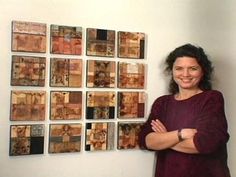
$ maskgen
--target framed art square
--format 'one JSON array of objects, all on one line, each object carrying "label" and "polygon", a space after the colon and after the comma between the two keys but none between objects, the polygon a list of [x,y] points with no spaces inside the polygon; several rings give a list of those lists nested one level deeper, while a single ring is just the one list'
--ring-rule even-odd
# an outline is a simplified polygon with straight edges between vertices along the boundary
[{"label": "framed art square", "polygon": [[114,119],[115,109],[115,92],[111,91],[104,92],[98,91],[87,91],[86,98],[87,96],[86,115],[86,119]]},{"label": "framed art square", "polygon": [[86,48],[86,55],[91,56],[95,56],[110,57],[114,57],[115,51],[115,31],[113,30],[100,29],[92,28],[87,28]]},{"label": "framed art square", "polygon": [[138,139],[138,135],[140,131],[142,126],[145,123],[141,122],[118,122],[118,126],[117,149],[121,150],[124,149],[139,149]]},{"label": "framed art square", "polygon": [[27,56],[23,56],[13,55],[12,57],[12,61],[11,80],[11,85],[14,86],[44,86],[45,84],[45,79],[46,61],[46,57],[39,57]]},{"label": "framed art square", "polygon": [[119,62],[118,65],[118,88],[137,89],[144,89],[145,85],[145,64],[140,63],[128,62]]},{"label": "framed art square", "polygon": [[39,154],[43,154],[44,152],[44,125],[40,124],[36,124],[32,125],[11,125],[10,128],[10,146],[9,155],[12,156],[26,155]]},{"label": "framed art square", "polygon": [[115,74],[116,65],[115,61],[110,61],[92,60],[87,60],[87,87],[102,88],[114,88],[115,86],[115,78],[116,72]]},{"label": "framed art square", "polygon": [[82,115],[82,91],[51,91],[50,110],[50,119],[53,120],[77,120],[81,119]]},{"label": "framed art square", "polygon": [[82,60],[80,59],[75,59],[57,58],[51,58],[50,65],[50,86],[53,87],[78,87],[78,88],[82,86],[82,66],[83,68]]},{"label": "framed art square", "polygon": [[55,25],[51,25],[50,32],[50,37],[51,41],[50,46],[50,52],[53,54],[57,54],[76,55],[81,55],[82,51],[82,27],[65,26]]},{"label": "framed art square", "polygon": [[113,150],[114,148],[114,135],[115,123],[113,122],[99,122],[94,123],[86,123],[86,130],[85,134],[86,134],[85,149],[86,151],[90,151],[109,150]]},{"label": "framed art square", "polygon": [[12,21],[12,51],[19,52],[29,52],[46,53],[46,24],[42,23],[31,22],[19,21]]},{"label": "framed art square", "polygon": [[145,35],[144,33],[136,32],[123,32],[119,31],[118,34],[118,57],[123,58],[140,59],[144,59],[145,45]]},{"label": "framed art square", "polygon": [[49,153],[63,153],[80,152],[81,148],[81,135],[82,125],[78,123],[73,123],[75,124],[52,124],[50,125],[49,140]]},{"label": "framed art square", "polygon": [[21,90],[23,91],[11,91],[11,100],[10,119],[12,121],[41,121],[45,120],[46,99],[46,92],[44,91],[25,91]]},{"label": "framed art square", "polygon": [[117,114],[118,112],[118,118],[143,118],[145,113],[145,104],[146,96],[144,92],[118,92],[118,109]]}]

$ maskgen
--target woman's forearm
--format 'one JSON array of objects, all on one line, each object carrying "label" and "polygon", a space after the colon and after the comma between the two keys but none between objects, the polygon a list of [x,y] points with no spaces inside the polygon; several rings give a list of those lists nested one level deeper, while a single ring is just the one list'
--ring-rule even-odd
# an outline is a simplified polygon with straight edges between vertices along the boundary
[{"label": "woman's forearm", "polygon": [[171,147],[171,149],[172,149],[179,152],[187,153],[191,154],[195,154],[199,153],[195,146],[193,142],[193,138],[188,138],[190,139],[186,139],[178,143]]},{"label": "woman's forearm", "polygon": [[153,132],[148,134],[145,139],[146,143],[146,146],[150,149],[157,150],[161,150],[170,148],[175,146],[179,141],[178,134],[177,130],[175,131],[173,131],[162,133]]}]

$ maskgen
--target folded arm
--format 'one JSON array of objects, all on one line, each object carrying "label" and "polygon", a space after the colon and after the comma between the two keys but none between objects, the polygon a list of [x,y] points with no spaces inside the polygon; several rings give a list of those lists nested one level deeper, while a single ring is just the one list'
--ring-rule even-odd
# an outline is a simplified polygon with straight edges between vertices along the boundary
[{"label": "folded arm", "polygon": [[182,141],[179,140],[178,134],[178,130],[168,132],[163,124],[157,119],[151,122],[151,125],[154,132],[149,133],[146,137],[145,139],[147,147],[154,150],[161,150],[170,148],[177,151],[185,153],[198,153],[198,151],[195,146],[193,142],[193,138],[196,132],[197,132],[196,129],[182,129],[181,131]]}]

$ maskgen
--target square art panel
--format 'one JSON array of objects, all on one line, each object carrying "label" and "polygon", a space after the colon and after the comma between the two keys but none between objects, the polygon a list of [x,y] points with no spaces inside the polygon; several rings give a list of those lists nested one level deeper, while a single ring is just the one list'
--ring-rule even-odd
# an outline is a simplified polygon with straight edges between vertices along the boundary
[{"label": "square art panel", "polygon": [[46,62],[46,58],[44,57],[23,56],[21,56],[13,55],[12,57],[12,61],[11,80],[11,85],[14,86],[44,86],[45,84],[45,78]]},{"label": "square art panel", "polygon": [[12,24],[12,51],[19,52],[32,52],[45,53],[46,51],[46,24],[33,22],[15,21],[13,21]]},{"label": "square art panel", "polygon": [[76,59],[56,58],[51,58],[50,71],[50,86],[53,87],[81,87],[82,85],[82,60],[80,59]]},{"label": "square art panel", "polygon": [[92,60],[88,60],[87,63],[87,87],[110,88],[114,88],[115,86],[115,75],[116,75],[115,71],[116,67],[116,63],[114,61],[110,61]]},{"label": "square art panel", "polygon": [[50,125],[49,142],[49,153],[63,153],[80,152],[81,148],[81,133],[82,125],[78,123],[76,124],[52,124]]},{"label": "square art panel", "polygon": [[122,149],[139,149],[138,139],[138,135],[140,131],[143,124],[143,122],[118,122],[118,136],[117,141],[118,139],[117,148],[121,150]]},{"label": "square art panel", "polygon": [[51,25],[51,31],[50,29],[51,35],[50,52],[53,54],[58,54],[77,55],[81,55],[82,51],[82,27],[65,26],[55,25]]},{"label": "square art panel", "polygon": [[143,118],[145,113],[145,98],[146,100],[145,93],[143,92],[118,92],[118,118]]},{"label": "square art panel", "polygon": [[97,56],[110,57],[114,57],[115,49],[115,31],[113,30],[100,29],[92,28],[87,28],[86,54],[86,55],[91,56]]},{"label": "square art panel", "polygon": [[145,85],[145,64],[140,63],[128,62],[119,62],[118,75],[118,87],[121,88],[139,89],[144,89]]},{"label": "square art panel", "polygon": [[44,125],[40,124],[36,124],[32,125],[11,125],[10,128],[10,146],[9,155],[12,156],[26,155],[39,154],[43,154],[44,152]]},{"label": "square art panel", "polygon": [[15,121],[40,121],[45,120],[46,99],[46,92],[44,91],[12,91],[11,94],[11,105],[10,120]]},{"label": "square art panel", "polygon": [[114,133],[115,123],[113,122],[108,122],[104,123],[98,122],[96,123],[86,123],[86,133],[85,150],[88,151],[108,150],[110,150],[114,149]]},{"label": "square art panel", "polygon": [[115,92],[111,91],[104,92],[96,91],[88,91],[86,97],[87,95],[87,101],[86,114],[86,118],[89,119],[114,119],[115,109]]},{"label": "square art panel", "polygon": [[118,57],[123,58],[143,59],[144,59],[145,40],[145,35],[144,33],[136,32],[118,32]]},{"label": "square art panel", "polygon": [[81,119],[82,115],[82,92],[80,91],[51,91],[51,95],[50,114],[50,119],[53,120],[77,120]]}]

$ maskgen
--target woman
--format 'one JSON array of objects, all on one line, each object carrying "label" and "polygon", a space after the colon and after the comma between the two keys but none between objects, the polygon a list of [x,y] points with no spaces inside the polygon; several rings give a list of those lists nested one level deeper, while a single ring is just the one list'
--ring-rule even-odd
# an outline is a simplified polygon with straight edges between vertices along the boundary
[{"label": "woman", "polygon": [[156,177],[230,177],[229,170],[227,164],[227,155],[226,144],[229,138],[227,130],[227,122],[224,110],[224,100],[222,94],[218,91],[211,89],[211,76],[213,68],[205,53],[202,48],[194,46],[190,44],[187,44],[177,48],[169,54],[166,60],[167,65],[166,69],[172,76],[169,87],[170,95],[165,95],[156,99],[152,106],[151,112],[147,121],[144,125],[139,135],[139,143],[141,148],[156,151],[158,156],[156,166]]}]

